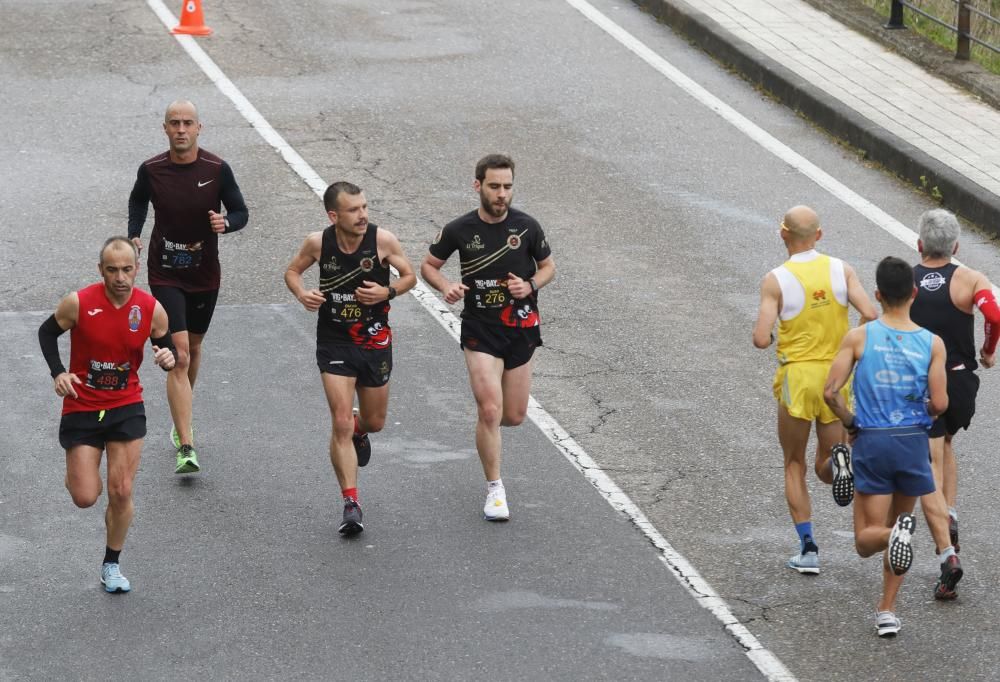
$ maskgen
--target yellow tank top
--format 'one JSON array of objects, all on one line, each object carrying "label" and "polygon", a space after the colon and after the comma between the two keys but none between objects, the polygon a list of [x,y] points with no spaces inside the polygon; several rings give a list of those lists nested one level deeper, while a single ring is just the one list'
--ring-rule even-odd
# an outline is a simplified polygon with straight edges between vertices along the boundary
[{"label": "yellow tank top", "polygon": [[[795,260],[786,261],[781,267],[795,279],[802,290],[791,292],[799,302],[797,314],[787,319],[780,319],[778,328],[777,357],[781,364],[808,361],[830,361],[834,358],[849,327],[848,310],[846,305],[837,300],[831,275],[831,258],[818,253],[816,258],[804,262]],[[783,294],[783,308],[789,307],[784,299],[789,296],[790,278],[778,276]],[[840,282],[839,287],[846,292],[846,282]]]}]

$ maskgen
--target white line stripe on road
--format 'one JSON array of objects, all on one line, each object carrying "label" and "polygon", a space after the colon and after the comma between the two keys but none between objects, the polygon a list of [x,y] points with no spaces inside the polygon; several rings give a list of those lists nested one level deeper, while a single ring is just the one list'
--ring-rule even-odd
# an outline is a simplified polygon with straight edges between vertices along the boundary
[{"label": "white line stripe on road", "polygon": [[570,5],[628,49],[692,97],[714,112],[765,149],[797,170],[879,227],[913,249],[917,248],[917,234],[887,213],[843,184],[755,124],[679,70],[635,37],[584,0],[564,0]]}]

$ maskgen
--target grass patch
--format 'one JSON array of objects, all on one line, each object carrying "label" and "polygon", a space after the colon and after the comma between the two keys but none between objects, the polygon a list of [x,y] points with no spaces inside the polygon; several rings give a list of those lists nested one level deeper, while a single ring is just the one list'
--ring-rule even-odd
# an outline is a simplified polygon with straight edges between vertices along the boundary
[{"label": "grass patch", "polygon": [[[957,37],[954,32],[904,7],[904,23],[910,29],[922,35],[953,53],[957,46]],[[957,25],[957,3],[952,0],[910,0],[911,4],[951,25]],[[1000,24],[989,21],[972,12],[971,19],[971,35],[1000,49]],[[1000,75],[1000,54],[973,43],[971,49],[971,59],[993,73]],[[972,3],[973,7],[1000,20],[1000,0],[976,0]],[[891,4],[890,0],[861,0],[885,17],[889,17]]]}]

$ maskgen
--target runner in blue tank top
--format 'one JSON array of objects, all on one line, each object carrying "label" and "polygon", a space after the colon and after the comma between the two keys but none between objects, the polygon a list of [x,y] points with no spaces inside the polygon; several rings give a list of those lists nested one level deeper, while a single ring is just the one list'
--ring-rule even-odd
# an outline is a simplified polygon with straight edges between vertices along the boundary
[{"label": "runner in blue tank top", "polygon": [[[852,460],[855,480],[854,521],[857,554],[866,558],[884,550],[883,573],[883,593],[876,610],[876,625],[879,636],[896,635],[901,625],[893,610],[903,575],[913,563],[911,536],[916,524],[912,512],[917,498],[936,490],[930,464],[928,432],[934,417],[948,408],[945,368],[945,348],[942,339],[913,323],[909,313],[915,293],[912,268],[903,260],[890,256],[881,261],[876,271],[876,297],[883,309],[881,318],[848,332],[831,367],[823,397],[847,428],[854,448]],[[853,389],[856,414],[852,414],[839,392],[855,369]],[[896,517],[894,525],[886,521]]]}]

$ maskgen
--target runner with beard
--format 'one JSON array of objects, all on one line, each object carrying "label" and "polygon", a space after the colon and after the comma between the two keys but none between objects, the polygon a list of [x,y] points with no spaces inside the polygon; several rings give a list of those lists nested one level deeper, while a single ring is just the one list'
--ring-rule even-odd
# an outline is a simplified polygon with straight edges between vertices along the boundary
[{"label": "runner with beard", "polygon": [[[461,340],[472,390],[477,404],[476,445],[488,485],[483,517],[490,521],[507,521],[510,515],[501,473],[501,426],[518,426],[526,417],[531,384],[532,358],[536,347],[542,345],[537,305],[538,291],[555,277],[555,264],[541,226],[532,216],[511,207],[515,163],[507,156],[496,154],[484,157],[477,163],[473,188],[480,196],[479,208],[448,223],[438,235],[421,264],[421,275],[452,304],[464,299]],[[453,252],[460,253],[461,282],[451,282],[440,270]]]},{"label": "runner with beard", "polygon": [[[363,532],[363,518],[357,487],[358,467],[367,465],[372,452],[368,433],[381,431],[385,423],[389,394],[388,385],[392,368],[392,336],[388,319],[391,299],[410,290],[416,284],[416,276],[395,235],[369,222],[367,200],[359,187],[346,181],[329,185],[324,195],[324,205],[332,224],[324,230],[309,235],[285,272],[285,284],[308,311],[318,312],[316,357],[333,422],[330,444],[330,458],[342,492],[344,508],[339,533],[349,536]],[[306,289],[301,275],[315,263],[319,264],[319,288]],[[390,265],[398,271],[400,277],[390,286]],[[352,410],[356,393],[360,409]]]}]

